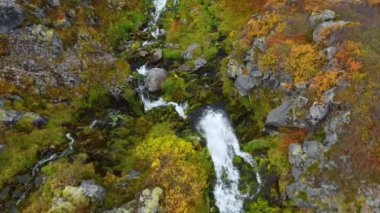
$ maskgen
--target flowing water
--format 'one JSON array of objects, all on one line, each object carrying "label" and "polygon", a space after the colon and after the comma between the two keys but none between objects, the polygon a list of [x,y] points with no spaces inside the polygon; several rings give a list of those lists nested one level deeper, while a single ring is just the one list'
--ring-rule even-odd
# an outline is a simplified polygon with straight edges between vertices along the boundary
[{"label": "flowing water", "polygon": [[[216,200],[216,204],[221,213],[238,213],[242,211],[243,205],[243,201],[246,196],[241,194],[239,190],[239,183],[240,175],[238,169],[233,164],[233,160],[234,156],[239,156],[246,162],[253,167],[255,167],[256,163],[252,157],[247,153],[240,151],[239,142],[235,135],[230,123],[224,112],[208,108],[200,119],[197,127],[199,131],[205,138],[207,142],[207,146],[211,155],[217,179],[214,190],[214,195]],[[261,183],[261,178],[257,172],[257,181],[260,186]]]},{"label": "flowing water", "polygon": [[[165,101],[161,96],[156,100],[152,100],[145,95],[144,92],[145,88],[143,80],[139,80],[138,85],[138,89],[137,89],[141,99],[144,106],[144,111],[148,111],[154,108],[169,106],[173,106],[177,112],[182,118],[186,119],[185,111],[187,108],[187,104],[181,104],[173,102],[169,102]],[[145,31],[151,30],[151,33],[154,38],[154,40],[150,42],[146,40],[143,45],[155,43],[159,35],[160,30],[157,26],[157,22],[160,17],[162,12],[164,11],[166,6],[167,0],[154,0],[153,3],[155,7],[154,13],[152,14],[153,18],[148,25],[149,26]],[[146,77],[149,71],[148,65],[144,63],[144,65],[137,69],[137,71],[142,77]],[[173,2],[178,4],[178,1]]]}]

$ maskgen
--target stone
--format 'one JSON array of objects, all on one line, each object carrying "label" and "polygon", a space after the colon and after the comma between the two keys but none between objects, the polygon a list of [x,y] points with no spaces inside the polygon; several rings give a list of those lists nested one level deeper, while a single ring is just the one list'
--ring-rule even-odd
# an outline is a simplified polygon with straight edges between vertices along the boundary
[{"label": "stone", "polygon": [[285,99],[281,104],[281,105],[274,109],[270,112],[269,113],[266,119],[266,124],[279,128],[280,127],[287,127],[292,125],[292,118],[289,114],[289,113],[293,106],[293,102],[294,102],[292,99],[288,98],[289,99]]},{"label": "stone", "polygon": [[310,124],[315,125],[324,119],[327,115],[329,111],[329,106],[325,104],[316,102],[315,101],[309,111],[309,114],[308,119],[310,123]]},{"label": "stone", "polygon": [[62,197],[67,201],[68,201],[74,205],[76,207],[85,207],[89,205],[89,201],[85,195],[84,190],[80,187],[66,186],[63,191],[62,193]]},{"label": "stone", "polygon": [[258,48],[261,52],[265,52],[267,48],[266,38],[264,37],[257,37],[259,38],[255,38],[253,44],[256,48]]},{"label": "stone", "polygon": [[289,163],[297,167],[301,167],[303,162],[303,155],[304,153],[301,145],[299,144],[290,144],[288,150],[288,159]]},{"label": "stone", "polygon": [[187,64],[182,64],[179,68],[180,70],[185,71],[190,71],[191,69],[191,67]]},{"label": "stone", "polygon": [[22,174],[24,175],[19,175],[15,176],[16,181],[24,185],[29,185],[32,181],[32,177],[28,174]]},{"label": "stone", "polygon": [[156,92],[159,90],[160,90],[161,85],[163,82],[167,77],[167,75],[168,75],[166,70],[159,68],[154,68],[150,70],[149,69],[147,76],[145,80],[145,85],[150,92]]},{"label": "stone", "polygon": [[10,30],[15,28],[22,24],[25,18],[24,14],[21,8],[16,2],[15,0],[1,0],[0,3],[0,34],[2,33],[6,33]]},{"label": "stone", "polygon": [[331,46],[326,48],[325,47],[324,52],[326,56],[329,61],[333,59],[334,58],[337,51],[337,48],[333,46]]},{"label": "stone", "polygon": [[306,155],[307,158],[317,158],[322,155],[323,155],[323,146],[319,142],[313,141],[305,141],[303,144],[303,150]]},{"label": "stone", "polygon": [[146,50],[142,50],[138,52],[138,54],[139,56],[144,58],[145,57],[149,54],[148,53]]},{"label": "stone", "polygon": [[255,85],[252,79],[249,75],[240,75],[236,78],[234,86],[238,89],[240,95],[242,96],[246,96],[248,94],[249,90],[253,88]]},{"label": "stone", "polygon": [[82,188],[85,195],[93,200],[101,200],[105,197],[106,191],[104,187],[100,186],[95,184],[93,180],[85,180],[81,182],[80,188]]},{"label": "stone", "polygon": [[236,60],[232,59],[230,59],[227,66],[227,73],[228,77],[233,78],[231,79],[235,79],[236,77],[238,72],[241,72],[242,68],[242,66],[237,63]]},{"label": "stone", "polygon": [[313,33],[313,41],[318,44],[326,42],[327,38],[329,37],[330,33],[340,29],[347,25],[350,22],[342,21],[328,21],[320,24],[316,27]]},{"label": "stone", "polygon": [[6,145],[2,144],[0,144],[0,153],[1,153],[6,149]]},{"label": "stone", "polygon": [[320,23],[333,20],[336,16],[336,13],[333,11],[329,10],[325,10],[321,12],[320,13],[314,12],[310,15],[309,20],[310,25],[314,27],[315,26]]},{"label": "stone", "polygon": [[71,202],[64,200],[66,199],[60,198],[53,198],[50,210],[47,212],[52,212],[50,213],[57,212],[75,212],[76,208]]},{"label": "stone", "polygon": [[48,0],[48,2],[49,6],[54,7],[55,7],[55,8],[60,6],[61,4],[60,5],[60,0]]},{"label": "stone", "polygon": [[13,124],[18,121],[20,117],[20,113],[16,111],[12,110],[10,110],[0,109],[0,123],[7,125]]},{"label": "stone", "polygon": [[193,55],[194,51],[198,48],[200,48],[200,45],[198,43],[194,43],[192,44],[191,44],[183,54],[183,58],[187,60],[189,60],[193,59]]},{"label": "stone", "polygon": [[155,64],[159,62],[162,58],[163,57],[163,53],[162,49],[157,49],[153,50],[150,61],[150,63]]},{"label": "stone", "polygon": [[200,69],[206,65],[207,63],[206,59],[204,58],[200,58],[202,57],[195,59],[194,62],[194,66],[193,70],[196,71]]}]

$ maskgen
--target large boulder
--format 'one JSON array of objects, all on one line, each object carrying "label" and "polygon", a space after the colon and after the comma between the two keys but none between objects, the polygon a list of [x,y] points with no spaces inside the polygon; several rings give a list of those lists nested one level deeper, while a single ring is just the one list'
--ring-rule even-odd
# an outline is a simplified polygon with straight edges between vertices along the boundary
[{"label": "large boulder", "polygon": [[24,20],[24,16],[23,12],[21,8],[15,1],[16,0],[1,0],[0,3],[0,33],[6,33],[10,30],[20,25]]},{"label": "large boulder", "polygon": [[155,92],[159,90],[163,81],[167,78],[167,74],[168,75],[166,70],[159,68],[154,68],[150,70],[149,71],[145,80],[145,85],[150,92]]},{"label": "large boulder", "polygon": [[309,20],[310,23],[313,27],[316,26],[316,25],[324,22],[333,20],[336,16],[336,13],[334,11],[328,10],[324,10],[323,12],[317,13],[319,12],[314,12],[310,15]]}]

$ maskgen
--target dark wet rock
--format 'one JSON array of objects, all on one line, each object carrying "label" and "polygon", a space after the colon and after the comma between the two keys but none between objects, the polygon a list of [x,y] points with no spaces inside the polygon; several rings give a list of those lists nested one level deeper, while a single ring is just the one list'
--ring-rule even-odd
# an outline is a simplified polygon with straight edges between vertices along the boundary
[{"label": "dark wet rock", "polygon": [[2,123],[7,125],[14,124],[20,117],[21,113],[17,112],[18,111],[10,110],[0,109],[0,123]]},{"label": "dark wet rock", "polygon": [[85,195],[86,196],[94,200],[101,200],[105,197],[106,191],[107,190],[103,187],[96,184],[95,184],[93,180],[86,180],[81,182],[80,188],[82,188]]},{"label": "dark wet rock", "polygon": [[265,52],[267,48],[266,38],[264,37],[257,37],[259,38],[255,38],[253,44],[256,48],[258,48],[261,52]]},{"label": "dark wet rock", "polygon": [[163,57],[163,53],[162,49],[155,49],[154,51],[153,49],[152,55],[150,61],[150,63],[155,64],[159,62],[162,58]]},{"label": "dark wet rock", "polygon": [[313,40],[318,44],[322,43],[326,41],[329,35],[330,34],[325,32],[333,32],[338,30],[341,29],[348,24],[349,24],[349,22],[343,21],[328,21],[320,24],[316,27],[313,33]]},{"label": "dark wet rock", "polygon": [[329,111],[329,106],[325,104],[316,102],[315,101],[309,111],[309,115],[308,118],[311,125],[315,125],[324,119],[327,115]]},{"label": "dark wet rock", "polygon": [[24,185],[27,185],[31,183],[33,179],[29,174],[24,174],[22,175],[18,175],[15,177],[16,181]]},{"label": "dark wet rock", "polygon": [[194,51],[198,48],[200,48],[200,45],[198,43],[194,43],[192,44],[191,44],[183,54],[183,58],[187,60],[189,60],[193,59],[193,55]]},{"label": "dark wet rock", "polygon": [[1,190],[0,191],[0,202],[3,201],[5,201],[9,199],[11,191],[12,190],[10,186],[4,186],[6,187]]},{"label": "dark wet rock", "polygon": [[200,69],[206,65],[207,64],[207,60],[204,58],[201,57],[194,60],[194,66],[193,70],[196,71]]},{"label": "dark wet rock", "polygon": [[24,14],[20,6],[17,4],[15,0],[1,0],[0,3],[0,33],[7,33],[8,31],[21,25],[24,20]]},{"label": "dark wet rock", "polygon": [[148,89],[151,92],[155,92],[159,90],[163,82],[167,77],[167,71],[163,69],[159,68],[154,68],[150,70],[149,71],[145,80],[145,85]]},{"label": "dark wet rock", "polygon": [[333,11],[329,10],[325,10],[321,12],[320,13],[314,12],[310,15],[309,19],[310,25],[314,26],[312,27],[316,26],[316,25],[324,22],[333,20],[336,16],[336,13]]}]

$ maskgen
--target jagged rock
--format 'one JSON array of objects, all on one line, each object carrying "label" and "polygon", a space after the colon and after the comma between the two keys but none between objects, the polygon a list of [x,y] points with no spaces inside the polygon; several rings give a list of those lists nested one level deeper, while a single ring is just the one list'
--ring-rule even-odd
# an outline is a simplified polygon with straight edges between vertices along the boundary
[{"label": "jagged rock", "polygon": [[145,84],[149,91],[151,92],[155,92],[159,90],[161,86],[161,84],[167,77],[167,71],[163,69],[159,68],[154,68],[150,70],[149,71],[145,80]]},{"label": "jagged rock", "polygon": [[255,38],[253,44],[256,47],[262,52],[265,52],[267,48],[266,38],[264,37],[257,37],[259,38]]},{"label": "jagged rock", "polygon": [[207,60],[203,58],[198,58],[194,60],[194,66],[193,70],[196,71],[200,69],[206,65],[207,64]]},{"label": "jagged rock", "polygon": [[283,101],[281,105],[276,108],[269,113],[266,119],[266,124],[277,128],[284,127],[292,127],[305,128],[308,126],[306,121],[306,113],[304,108],[303,107],[303,99],[298,97],[288,97]]},{"label": "jagged rock", "polygon": [[316,159],[323,155],[324,149],[323,145],[320,143],[316,141],[305,141],[303,144],[303,152],[305,153],[306,157],[307,158]]},{"label": "jagged rock", "polygon": [[309,111],[309,118],[308,116],[309,122],[313,125],[315,125],[321,121],[325,118],[329,111],[329,106],[325,104],[316,102],[315,101]]},{"label": "jagged rock", "polygon": [[326,40],[329,36],[331,32],[338,30],[342,28],[348,24],[350,22],[342,21],[328,21],[320,24],[316,27],[313,33],[313,40],[318,44],[325,42]]},{"label": "jagged rock", "polygon": [[336,14],[334,11],[328,10],[324,10],[323,12],[319,13],[313,12],[310,16],[309,21],[311,25],[313,27],[320,23],[333,20],[335,18]]},{"label": "jagged rock", "polygon": [[21,8],[16,2],[15,0],[1,0],[0,3],[0,34],[2,33],[6,33],[10,30],[19,26],[24,20],[24,14]]},{"label": "jagged rock", "polygon": [[342,126],[350,123],[350,112],[344,112],[330,119],[327,123],[324,128],[324,131],[326,135],[325,139],[324,144],[326,147],[329,147],[334,144],[338,141],[338,134],[340,133]]},{"label": "jagged rock", "polygon": [[198,43],[194,43],[192,44],[191,44],[183,54],[183,58],[187,60],[189,60],[193,59],[193,55],[194,51],[198,48],[200,48],[200,45]]},{"label": "jagged rock", "polygon": [[101,200],[105,197],[106,191],[104,187],[100,186],[95,184],[93,180],[86,180],[81,182],[80,188],[82,188],[85,195],[93,200]]},{"label": "jagged rock", "polygon": [[161,60],[163,55],[163,53],[162,49],[155,49],[154,51],[153,49],[152,55],[150,61],[150,63],[155,64]]}]

